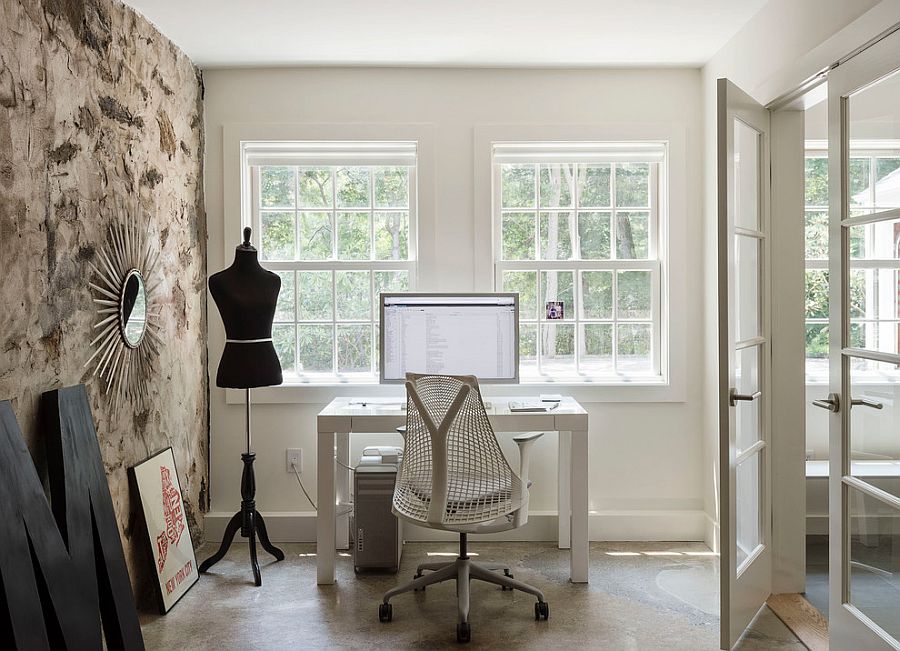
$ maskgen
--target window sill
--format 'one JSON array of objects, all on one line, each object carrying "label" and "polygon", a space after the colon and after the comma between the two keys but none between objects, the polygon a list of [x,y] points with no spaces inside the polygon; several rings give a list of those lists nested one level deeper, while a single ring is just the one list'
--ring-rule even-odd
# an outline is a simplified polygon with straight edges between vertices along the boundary
[{"label": "window sill", "polygon": [[[535,396],[541,393],[557,393],[571,396],[578,401],[584,403],[630,402],[639,403],[680,403],[686,401],[685,387],[676,386],[661,377],[641,377],[625,382],[620,379],[564,380],[550,382],[541,380],[524,380],[519,384],[485,384],[481,386],[484,397]],[[254,404],[326,404],[336,397],[401,397],[405,394],[403,384],[379,384],[375,378],[367,381],[357,379],[352,382],[329,381],[317,383],[293,381],[277,386],[252,389],[251,399]],[[245,391],[238,389],[225,389],[225,404],[243,404]]]}]

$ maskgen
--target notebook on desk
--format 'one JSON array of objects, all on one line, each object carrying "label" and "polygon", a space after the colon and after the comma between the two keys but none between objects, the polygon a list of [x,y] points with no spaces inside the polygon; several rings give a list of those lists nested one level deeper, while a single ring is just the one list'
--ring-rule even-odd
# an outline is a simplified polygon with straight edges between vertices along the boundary
[{"label": "notebook on desk", "polygon": [[510,401],[508,404],[510,412],[520,413],[521,412],[548,412],[554,410],[559,406],[559,402],[552,402],[550,403],[538,401]]}]

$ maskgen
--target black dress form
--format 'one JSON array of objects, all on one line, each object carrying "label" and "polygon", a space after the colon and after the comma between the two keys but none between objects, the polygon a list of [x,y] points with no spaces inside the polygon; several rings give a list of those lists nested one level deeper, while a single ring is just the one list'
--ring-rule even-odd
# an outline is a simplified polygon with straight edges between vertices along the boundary
[{"label": "black dress form", "polygon": [[281,366],[271,339],[274,316],[281,282],[279,276],[261,267],[258,261],[257,250],[249,243],[250,229],[245,227],[243,243],[236,248],[234,261],[230,267],[211,276],[209,280],[210,292],[222,318],[226,332],[226,343],[218,369],[216,381],[217,386],[229,388],[252,388],[282,384],[283,379]]},{"label": "black dress form", "polygon": [[281,366],[272,342],[272,327],[280,285],[280,277],[259,266],[256,249],[250,245],[251,228],[244,228],[244,243],[237,247],[234,262],[230,267],[209,277],[209,288],[225,325],[227,340],[218,371],[216,385],[221,387],[246,389],[247,451],[242,454],[243,470],[241,484],[241,509],[232,518],[226,528],[219,550],[199,566],[200,572],[205,572],[224,557],[237,533],[248,539],[251,564],[255,585],[260,586],[262,582],[256,551],[256,540],[258,536],[261,546],[278,560],[284,560],[284,553],[269,541],[265,523],[255,504],[255,475],[253,467],[255,455],[251,450],[250,421],[250,388],[281,384],[283,380]]}]

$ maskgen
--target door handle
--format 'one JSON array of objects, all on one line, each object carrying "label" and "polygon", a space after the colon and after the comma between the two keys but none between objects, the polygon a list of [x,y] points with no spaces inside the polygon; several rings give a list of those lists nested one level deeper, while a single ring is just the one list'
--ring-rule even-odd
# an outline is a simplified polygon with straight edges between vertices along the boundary
[{"label": "door handle", "polygon": [[830,393],[827,398],[813,401],[813,405],[827,410],[833,413],[838,413],[840,408],[840,401],[838,393]]},{"label": "door handle", "polygon": [[852,399],[851,406],[863,406],[879,410],[883,409],[884,404],[873,400],[863,398],[865,399]]},{"label": "door handle", "polygon": [[731,388],[729,392],[729,402],[730,406],[735,406],[738,401],[753,401],[761,397],[761,392],[757,391],[751,394],[738,394],[734,388]]}]

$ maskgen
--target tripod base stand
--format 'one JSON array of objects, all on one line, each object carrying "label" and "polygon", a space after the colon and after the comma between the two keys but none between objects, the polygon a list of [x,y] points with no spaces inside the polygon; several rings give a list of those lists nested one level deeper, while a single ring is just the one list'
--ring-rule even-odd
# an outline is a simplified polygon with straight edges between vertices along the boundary
[{"label": "tripod base stand", "polygon": [[257,558],[256,541],[258,537],[261,546],[278,561],[284,560],[285,556],[282,550],[274,546],[269,540],[264,520],[255,505],[255,475],[253,465],[255,454],[250,451],[250,397],[248,388],[247,393],[247,415],[248,451],[240,456],[244,464],[241,483],[241,510],[232,517],[228,524],[218,551],[200,564],[199,570],[202,574],[223,558],[232,544],[235,534],[240,531],[241,536],[248,539],[249,543],[250,560],[256,586],[262,586],[261,574]]}]

